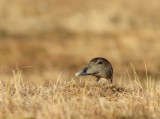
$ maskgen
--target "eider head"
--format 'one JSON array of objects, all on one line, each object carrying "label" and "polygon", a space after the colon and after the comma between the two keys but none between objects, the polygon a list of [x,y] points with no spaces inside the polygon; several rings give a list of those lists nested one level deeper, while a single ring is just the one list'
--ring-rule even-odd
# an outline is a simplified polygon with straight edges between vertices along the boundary
[{"label": "eider head", "polygon": [[75,74],[75,76],[81,76],[92,75],[96,77],[97,77],[97,81],[101,80],[100,79],[100,78],[104,78],[110,80],[108,81],[112,82],[113,74],[113,69],[111,64],[107,59],[100,57],[95,57],[97,58],[93,58],[87,66],[80,71]]}]

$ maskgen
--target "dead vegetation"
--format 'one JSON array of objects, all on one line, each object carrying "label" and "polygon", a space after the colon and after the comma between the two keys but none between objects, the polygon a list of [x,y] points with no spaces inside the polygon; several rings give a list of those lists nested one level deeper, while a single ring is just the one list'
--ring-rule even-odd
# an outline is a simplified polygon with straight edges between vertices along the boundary
[{"label": "dead vegetation", "polygon": [[159,106],[159,101],[160,95],[159,88],[159,82],[153,85],[149,85],[153,83],[153,81],[147,84],[147,88],[143,88],[144,83],[141,87],[137,87],[134,80],[127,85],[113,84],[92,82],[80,79],[81,80],[77,80],[73,79],[69,81],[64,81],[57,79],[56,82],[49,81],[47,82],[45,81],[39,85],[29,82],[24,82],[25,79],[23,79],[20,71],[16,72],[13,72],[13,76],[5,80],[1,77],[0,88],[0,118],[13,118],[18,119],[16,118],[35,119],[43,119],[45,118],[50,119],[54,118],[61,119],[82,119],[86,118],[88,119],[92,118],[101,119],[105,118],[106,119],[119,119],[123,118],[132,119],[145,119],[147,118],[156,119],[160,118],[159,111],[160,111]]},{"label": "dead vegetation", "polygon": [[[105,0],[66,0],[16,0],[12,1],[2,0],[0,2],[0,89],[0,118],[5,119],[83,119],[160,119],[160,81],[160,62],[159,58],[160,50],[160,16],[158,11],[160,11],[160,0],[121,0],[117,1]],[[75,72],[84,66],[93,58],[98,56],[105,57],[112,63],[114,70],[114,83],[110,84],[102,79],[98,84],[93,77],[74,77]]]}]

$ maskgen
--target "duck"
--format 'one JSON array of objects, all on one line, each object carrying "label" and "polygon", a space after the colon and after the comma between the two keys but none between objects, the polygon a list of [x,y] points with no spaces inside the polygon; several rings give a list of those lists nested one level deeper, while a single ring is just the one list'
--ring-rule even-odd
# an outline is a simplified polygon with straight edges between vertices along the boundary
[{"label": "duck", "polygon": [[96,81],[98,82],[101,78],[105,78],[106,79],[111,83],[112,83],[113,77],[113,68],[110,62],[106,59],[102,57],[96,57],[92,59],[91,60],[88,64],[87,66],[86,66],[81,70],[76,73],[75,72],[75,76],[84,76],[91,75],[96,77]]}]

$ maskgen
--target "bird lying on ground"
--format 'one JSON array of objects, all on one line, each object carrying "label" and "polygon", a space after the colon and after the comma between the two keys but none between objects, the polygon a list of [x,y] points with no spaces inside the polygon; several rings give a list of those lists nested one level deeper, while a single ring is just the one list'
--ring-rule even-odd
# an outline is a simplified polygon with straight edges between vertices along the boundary
[{"label": "bird lying on ground", "polygon": [[87,66],[80,71],[75,74],[75,76],[82,76],[91,75],[96,77],[98,79],[96,80],[97,82],[101,79],[99,78],[103,78],[108,79],[112,84],[113,74],[113,69],[111,64],[107,59],[100,57],[95,57],[97,58],[93,58]]}]

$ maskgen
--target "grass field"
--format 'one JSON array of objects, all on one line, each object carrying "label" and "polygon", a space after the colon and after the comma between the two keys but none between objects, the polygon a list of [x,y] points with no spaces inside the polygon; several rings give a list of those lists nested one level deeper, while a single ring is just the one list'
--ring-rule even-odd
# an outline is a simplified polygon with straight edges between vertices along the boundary
[{"label": "grass field", "polygon": [[[160,16],[158,11],[160,11],[160,0],[121,0],[117,1],[105,0],[78,0],[53,0],[16,0],[12,1],[6,0],[0,0],[0,89],[0,118],[3,119],[76,119],[159,119],[160,117],[160,57]],[[87,64],[93,57],[100,57],[98,56],[107,58],[113,66],[114,72],[113,84],[109,84],[106,80],[102,79],[97,83],[94,77],[90,76],[84,77],[75,77],[74,74]]]},{"label": "grass field", "polygon": [[43,119],[45,118],[50,119],[54,118],[61,119],[89,119],[93,118],[98,119],[144,119],[156,119],[160,118],[160,113],[159,115],[160,107],[159,109],[160,104],[159,100],[160,96],[160,87],[159,82],[155,82],[148,77],[143,83],[140,83],[138,78],[128,81],[128,84],[123,84],[123,79],[118,79],[118,82],[111,84],[104,82],[97,82],[93,80],[93,77],[87,78],[89,80],[84,80],[83,78],[79,78],[79,81],[74,78],[69,81],[60,80],[61,76],[57,78],[56,82],[49,81],[45,81],[38,85],[34,84],[36,83],[26,82],[25,83],[20,71],[14,72],[11,78],[1,77],[0,88],[0,118],[31,119]]}]

